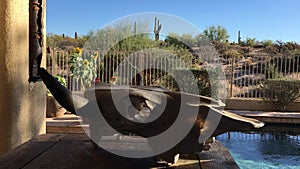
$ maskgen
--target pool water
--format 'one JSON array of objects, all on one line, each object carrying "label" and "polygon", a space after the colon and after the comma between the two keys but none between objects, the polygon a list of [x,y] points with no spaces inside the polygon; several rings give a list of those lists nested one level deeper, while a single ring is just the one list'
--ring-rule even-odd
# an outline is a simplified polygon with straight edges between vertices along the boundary
[{"label": "pool water", "polygon": [[278,134],[273,133],[265,134],[250,134],[234,132],[226,133],[219,136],[217,138],[229,151],[241,169],[300,169],[300,136],[296,136],[285,134]]}]

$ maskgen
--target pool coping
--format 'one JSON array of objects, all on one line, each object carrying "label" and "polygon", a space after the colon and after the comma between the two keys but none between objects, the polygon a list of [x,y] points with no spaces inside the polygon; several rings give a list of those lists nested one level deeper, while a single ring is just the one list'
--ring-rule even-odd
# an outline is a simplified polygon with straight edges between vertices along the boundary
[{"label": "pool coping", "polygon": [[228,111],[247,117],[254,118],[263,122],[270,123],[289,124],[300,124],[300,112],[285,112],[267,111],[257,111],[239,110],[228,110]]}]

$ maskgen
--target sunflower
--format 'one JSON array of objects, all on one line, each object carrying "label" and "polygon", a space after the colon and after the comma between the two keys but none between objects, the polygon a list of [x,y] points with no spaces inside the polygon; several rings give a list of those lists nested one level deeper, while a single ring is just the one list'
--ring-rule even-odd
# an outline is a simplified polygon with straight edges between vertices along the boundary
[{"label": "sunflower", "polygon": [[73,53],[77,53],[77,54],[81,55],[82,51],[82,49],[78,47],[76,47],[75,49],[74,47]]},{"label": "sunflower", "polygon": [[86,59],[83,61],[83,65],[86,67],[89,65],[89,61]]}]

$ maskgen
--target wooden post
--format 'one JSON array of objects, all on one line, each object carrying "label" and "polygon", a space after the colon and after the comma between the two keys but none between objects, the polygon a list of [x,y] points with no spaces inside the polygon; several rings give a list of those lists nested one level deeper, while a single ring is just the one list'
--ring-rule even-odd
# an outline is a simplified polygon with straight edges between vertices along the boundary
[{"label": "wooden post", "polygon": [[44,26],[42,21],[43,19],[44,11],[43,6],[44,1],[42,0],[30,0],[29,22],[29,73],[29,80],[30,82],[34,82],[40,79],[38,75],[38,69],[40,66],[43,54],[42,49],[44,47],[43,40],[43,28]]}]

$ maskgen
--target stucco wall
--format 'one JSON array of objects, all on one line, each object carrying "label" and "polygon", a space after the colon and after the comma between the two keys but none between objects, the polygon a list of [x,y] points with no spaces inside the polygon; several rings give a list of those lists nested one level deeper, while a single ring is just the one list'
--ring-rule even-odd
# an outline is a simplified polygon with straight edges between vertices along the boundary
[{"label": "stucco wall", "polygon": [[[46,105],[45,88],[41,81],[36,83],[32,91],[29,90],[29,84],[28,80],[29,76],[29,15],[29,0],[1,0],[0,3],[0,79],[0,155],[38,135],[46,132],[45,119],[45,103]],[[43,64],[45,64],[45,59],[43,59]]]}]

